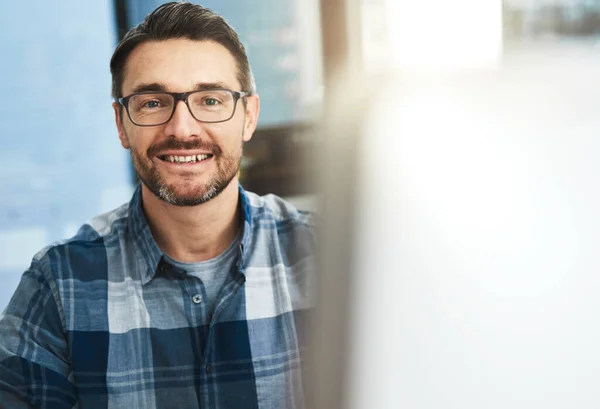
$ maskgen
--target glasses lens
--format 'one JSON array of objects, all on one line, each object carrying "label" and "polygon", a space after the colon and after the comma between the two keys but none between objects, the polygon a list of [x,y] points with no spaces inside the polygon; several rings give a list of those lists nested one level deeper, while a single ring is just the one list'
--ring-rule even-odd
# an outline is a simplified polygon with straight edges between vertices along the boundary
[{"label": "glasses lens", "polygon": [[201,91],[195,92],[189,95],[188,102],[193,115],[197,120],[207,122],[215,122],[224,121],[230,119],[234,111],[235,103],[234,97],[231,92],[219,90],[215,90],[211,91]]},{"label": "glasses lens", "polygon": [[174,99],[172,95],[160,93],[149,93],[145,94],[138,94],[131,97],[128,106],[131,119],[135,124],[142,125],[157,125],[166,122],[170,117],[173,111]]}]

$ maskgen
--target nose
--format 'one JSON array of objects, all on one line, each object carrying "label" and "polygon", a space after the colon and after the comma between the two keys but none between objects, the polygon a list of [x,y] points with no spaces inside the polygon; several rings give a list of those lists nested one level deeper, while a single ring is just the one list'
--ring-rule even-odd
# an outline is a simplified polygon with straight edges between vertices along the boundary
[{"label": "nose", "polygon": [[177,138],[187,138],[195,136],[199,133],[199,122],[192,116],[187,104],[183,101],[177,101],[176,103],[175,110],[171,119],[166,125],[165,131],[168,136],[173,136]]}]

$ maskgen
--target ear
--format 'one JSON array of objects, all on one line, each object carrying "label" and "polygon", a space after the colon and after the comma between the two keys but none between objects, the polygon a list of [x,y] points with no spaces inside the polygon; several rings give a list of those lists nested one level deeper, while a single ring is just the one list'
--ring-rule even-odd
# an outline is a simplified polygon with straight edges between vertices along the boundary
[{"label": "ear", "polygon": [[130,148],[130,145],[124,129],[123,120],[121,114],[124,108],[119,104],[114,101],[112,105],[114,110],[115,116],[115,120],[117,128],[120,141],[123,148],[128,149]]},{"label": "ear", "polygon": [[255,94],[250,96],[246,97],[247,102],[246,105],[246,113],[245,117],[244,130],[242,140],[247,143],[251,138],[256,128],[260,110],[260,100],[258,95]]}]

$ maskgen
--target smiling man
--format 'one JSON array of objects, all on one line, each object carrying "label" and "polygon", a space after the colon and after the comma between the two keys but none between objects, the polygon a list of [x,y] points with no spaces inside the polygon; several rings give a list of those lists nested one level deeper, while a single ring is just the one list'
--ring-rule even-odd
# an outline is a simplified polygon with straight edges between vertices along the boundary
[{"label": "smiling man", "polygon": [[116,48],[110,65],[113,78],[114,111],[120,142],[130,152],[140,183],[130,202],[85,224],[73,238],[50,246],[37,253],[0,320],[0,408],[302,408],[305,403],[301,363],[306,347],[302,330],[312,306],[309,293],[315,247],[311,217],[272,195],[261,197],[244,190],[237,179],[244,144],[252,137],[259,116],[259,101],[245,50],[234,30],[221,17],[198,5],[178,1],[162,5],[126,35]]}]

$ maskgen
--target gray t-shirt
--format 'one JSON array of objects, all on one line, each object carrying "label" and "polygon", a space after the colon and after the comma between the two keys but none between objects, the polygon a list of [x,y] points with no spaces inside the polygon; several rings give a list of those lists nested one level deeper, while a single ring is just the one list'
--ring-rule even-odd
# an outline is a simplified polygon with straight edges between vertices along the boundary
[{"label": "gray t-shirt", "polygon": [[241,231],[225,251],[216,257],[202,262],[194,263],[184,263],[173,259],[165,254],[165,258],[174,266],[199,279],[204,290],[203,298],[202,302],[206,303],[205,307],[210,314],[214,311],[219,293],[222,288],[232,277],[231,272],[238,256],[238,249],[241,238]]}]

